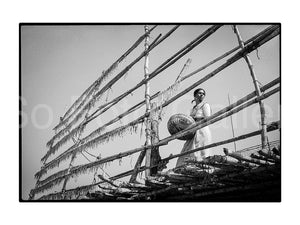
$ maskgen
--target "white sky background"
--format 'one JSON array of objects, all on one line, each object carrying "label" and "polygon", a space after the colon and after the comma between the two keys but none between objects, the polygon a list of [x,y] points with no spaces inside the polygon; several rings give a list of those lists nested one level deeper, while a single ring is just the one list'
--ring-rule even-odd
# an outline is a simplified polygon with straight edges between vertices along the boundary
[{"label": "white sky background", "polygon": [[[29,190],[34,186],[33,174],[41,168],[40,159],[46,152],[46,143],[54,134],[52,128],[57,124],[59,116],[63,115],[74,100],[106,69],[122,54],[127,50],[144,31],[143,25],[119,26],[113,25],[103,26],[22,26],[22,91],[24,116],[28,118],[23,121],[23,156],[22,160],[23,198],[27,198]],[[230,25],[226,25],[217,30],[214,34],[169,68],[150,81],[150,89],[152,94],[166,89],[173,84],[187,59],[191,57],[192,63],[186,74],[191,72],[238,45],[237,39]],[[205,101],[209,103],[214,113],[228,105],[227,97],[230,93],[231,103],[243,97],[254,90],[252,80],[247,65],[244,60],[240,60],[200,86],[206,90],[207,94]],[[169,57],[211,26],[212,25],[183,25],[149,54],[149,67],[151,72]],[[264,84],[279,77],[279,37],[277,37],[250,55],[259,81]],[[90,153],[104,157],[141,146],[145,141],[145,132],[139,134],[146,126],[138,128],[137,134],[126,134],[122,137],[93,149],[89,150]],[[100,126],[144,99],[144,86],[143,86],[88,125],[83,137],[93,130]],[[236,136],[258,129],[260,119],[259,106],[255,105],[233,116],[235,132]],[[143,77],[144,58],[139,63],[114,85],[108,96],[108,101],[118,96],[139,82]],[[176,113],[184,113],[188,114],[192,106],[191,101],[193,99],[191,91],[167,107],[165,114],[159,128],[160,139],[169,136],[166,126],[169,117]],[[211,126],[213,141],[221,141],[232,137],[230,121],[228,118]],[[111,176],[133,168],[138,154],[113,163],[104,170]],[[279,93],[266,100],[268,122],[279,120]],[[267,27],[266,25],[239,25],[239,29],[242,36],[245,41]],[[163,158],[180,152],[184,142],[176,140],[159,149]],[[179,91],[181,91],[201,78],[226,60],[224,60],[182,82]],[[145,49],[142,43],[118,68],[115,75],[136,58]],[[138,111],[126,117],[120,122],[108,127],[108,131],[115,127],[128,123],[144,113],[145,107]],[[237,150],[260,143],[260,136],[237,142]],[[69,183],[68,188],[91,183],[93,179],[92,174],[82,178],[78,178]],[[174,26],[160,25],[151,34],[150,42],[160,33],[164,34]],[[279,131],[268,134],[270,141],[279,140]],[[221,145],[211,150],[211,154],[223,154]],[[76,165],[89,162],[80,155],[75,162]],[[60,168],[50,171],[47,175],[67,167],[69,159]],[[64,151],[74,143],[69,141],[59,152]],[[168,165],[168,169],[175,167],[176,160],[172,160]],[[106,100],[108,94],[105,94],[98,106]],[[233,150],[233,143],[225,146]]]},{"label": "white sky background", "polygon": [[[300,30],[296,29],[299,15],[296,1],[291,1],[286,4],[281,1],[254,1],[242,3],[238,1],[187,1],[183,4],[165,1],[153,1],[149,4],[138,1],[107,1],[103,2],[95,1],[88,1],[82,2],[72,1],[71,5],[69,1],[42,1],[29,0],[27,1],[10,1],[1,3],[1,27],[5,33],[0,35],[1,45],[1,94],[2,98],[1,123],[5,129],[1,129],[1,135],[3,142],[3,155],[0,167],[2,183],[0,187],[2,195],[1,204],[2,215],[1,221],[12,223],[27,222],[31,224],[53,224],[54,220],[63,223],[81,224],[94,222],[100,218],[102,223],[126,223],[129,215],[135,220],[128,220],[132,224],[153,224],[153,220],[145,219],[147,214],[155,209],[155,218],[162,223],[187,224],[198,222],[217,224],[221,223],[240,224],[241,220],[245,224],[252,224],[258,221],[272,223],[283,223],[289,220],[297,222],[299,196],[298,192],[299,180],[295,179],[298,168],[299,151],[297,151],[298,127],[297,115],[299,104],[294,104],[297,100],[298,79],[297,72],[299,46],[297,44]],[[19,107],[17,102],[18,96],[18,67],[19,49],[17,44],[19,39],[18,22],[92,22],[90,21],[105,22],[134,21],[138,22],[145,21],[160,22],[164,21],[175,22],[224,22],[238,21],[243,22],[260,22],[269,21],[282,23],[282,118],[283,126],[282,133],[283,155],[282,184],[282,203],[264,204],[194,204],[175,203],[169,204],[161,204],[157,203],[147,204],[77,204],[18,203],[19,189],[19,162],[18,121]],[[245,219],[250,215],[255,215],[254,219]],[[146,8],[151,13],[145,13]],[[230,219],[234,213],[234,220]],[[75,211],[80,213],[75,215]]]}]

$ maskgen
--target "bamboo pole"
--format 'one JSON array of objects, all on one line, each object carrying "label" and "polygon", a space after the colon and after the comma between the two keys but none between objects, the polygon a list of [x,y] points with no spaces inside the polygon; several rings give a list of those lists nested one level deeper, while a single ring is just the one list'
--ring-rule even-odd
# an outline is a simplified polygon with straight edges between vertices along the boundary
[{"label": "bamboo pole", "polygon": [[275,155],[276,154],[272,154],[270,150],[269,152],[267,149],[262,149],[258,151],[259,154],[267,158],[269,158],[273,160],[278,163],[279,161],[280,163],[280,157]]},{"label": "bamboo pole", "polygon": [[229,153],[228,149],[227,148],[223,148],[224,152],[226,156],[229,156],[236,159],[240,161],[243,161],[259,165],[267,165],[259,160],[253,159],[248,159],[244,157],[239,154],[235,153]]},{"label": "bamboo pole", "polygon": [[137,174],[138,176],[138,171],[140,170],[142,162],[145,156],[146,152],[146,150],[142,151],[141,151],[139,156],[134,167],[132,175],[129,180],[129,183],[133,183],[136,182]]},{"label": "bamboo pole", "polygon": [[275,160],[264,157],[254,153],[253,152],[250,156],[251,158],[255,158],[256,159],[261,160],[272,163],[275,163]]},{"label": "bamboo pole", "polygon": [[189,58],[184,65],[182,69],[176,79],[175,82],[180,79],[181,79],[181,78],[184,73],[188,68],[190,65],[192,60]]},{"label": "bamboo pole", "polygon": [[[72,166],[73,168],[73,163],[76,157],[76,155],[77,154],[73,153],[69,164],[67,174],[69,174],[71,170]],[[64,193],[66,188],[67,183],[69,179],[69,177],[66,177],[64,181],[62,189],[62,193]],[[78,138],[77,142],[73,136],[72,139],[75,145],[78,145],[80,143],[80,139]]]},{"label": "bamboo pole", "polygon": [[[235,136],[234,129],[232,116],[230,116],[231,124],[232,132],[234,138]],[[229,92],[228,94],[228,100],[229,106],[231,104],[230,101]],[[236,153],[237,150],[236,143],[234,141],[234,147]]]},{"label": "bamboo pole", "polygon": [[[166,144],[170,141],[187,134],[195,132],[197,130],[216,122],[227,117],[244,109],[254,104],[261,99],[267,98],[268,97],[276,93],[281,89],[277,88],[276,88],[264,94],[263,95],[252,100],[248,102],[243,105],[225,113],[223,115],[216,118],[210,119],[212,117],[208,117],[206,122],[197,122],[196,125],[191,128],[186,130],[187,131],[182,131],[175,135],[173,135],[164,139],[163,139],[156,144],[151,146],[151,148],[160,146]],[[146,147],[142,147],[131,150],[121,153],[93,162],[79,166],[73,169],[72,170],[69,175],[65,176],[70,176],[71,174],[82,173],[82,172],[100,165],[104,163],[118,159],[141,151],[145,149],[147,149],[147,145]],[[184,155],[198,151],[202,148],[199,148],[194,150],[188,151],[182,154]],[[204,150],[205,148],[218,146],[213,144],[206,146],[202,147]],[[62,178],[58,178],[55,180],[51,181],[51,183],[55,183]],[[147,170],[151,168],[146,166]],[[243,138],[247,138],[249,136],[247,136]],[[47,183],[45,186],[49,186]],[[170,157],[174,158],[174,156]],[[40,188],[41,190],[44,188]]]},{"label": "bamboo pole", "polygon": [[[199,151],[218,146],[230,143],[248,138],[262,134],[260,130],[259,130],[233,138],[218,142],[202,147],[197,148],[180,154],[172,155],[161,160],[164,161],[168,161],[175,158]],[[82,190],[86,190],[105,182],[101,181],[99,182],[94,184],[88,185],[83,186],[72,189],[66,190],[66,192],[72,192],[76,190],[80,192]],[[110,180],[114,180],[122,178],[131,175],[134,171],[135,170],[130,170],[128,171],[127,171],[110,178]],[[61,191],[60,193],[50,194],[41,197],[40,199],[45,199],[50,198],[53,196],[57,196],[61,195]],[[275,127],[274,125],[269,126],[267,130],[269,132],[276,130],[279,127],[279,122],[277,122],[278,126]],[[147,167],[143,167],[139,168],[138,172],[143,172],[146,168]],[[154,167],[159,165],[153,165],[150,167]],[[106,162],[108,161],[106,159],[102,159]]]},{"label": "bamboo pole", "polygon": [[[262,132],[261,136],[262,146],[263,149],[266,148],[266,115],[265,111],[264,102],[263,101],[259,101],[260,110],[261,114],[261,120]],[[257,77],[253,68],[253,65],[250,58],[248,54],[247,54],[243,56],[248,66],[256,92],[258,97],[262,95],[260,90],[258,82]],[[238,40],[239,44],[242,49],[246,48],[245,47],[244,43],[238,29],[236,25],[234,25],[233,28]]]},{"label": "bamboo pole", "polygon": [[[158,167],[154,167],[153,169],[152,165],[158,165],[161,160],[161,157],[159,153],[159,147],[155,147],[151,149],[151,168],[150,170],[151,174],[150,174],[151,176],[156,175],[159,169]],[[151,137],[151,145],[154,145],[159,142],[159,119],[157,118],[151,118],[151,128],[152,132]]]},{"label": "bamboo pole", "polygon": [[[145,95],[146,109],[146,113],[150,113],[151,106],[150,103],[150,85],[149,81],[145,83]],[[151,145],[151,121],[149,117],[147,117],[145,123],[146,121],[146,131],[145,129],[146,137],[146,145],[147,147]],[[146,81],[149,77],[149,54],[148,52],[145,56],[144,71],[144,78]],[[149,148],[146,150],[145,161],[145,165],[146,167],[150,167],[151,161],[151,148]],[[145,40],[145,52],[147,52],[149,47],[149,36],[147,36]],[[147,179],[150,175],[150,169],[147,169],[145,172],[145,176]],[[148,30],[148,25],[144,25],[146,26],[144,27],[146,34]]]},{"label": "bamboo pole", "polygon": [[[217,112],[208,118],[210,119],[214,118],[220,115],[233,108],[238,106],[254,97],[256,94],[257,93],[253,92],[248,95],[242,98],[236,102],[225,108]],[[50,162],[46,164],[44,168],[39,172],[36,175],[39,173],[44,173],[49,166],[50,168],[52,164],[53,165],[54,162],[59,162],[60,159],[69,154],[73,154],[71,153],[77,150],[75,149],[70,149],[68,152],[68,150],[60,155],[56,158]],[[264,86],[261,88],[263,92],[264,91],[272,87],[281,81],[279,80],[281,79],[277,78]],[[201,121],[199,121],[199,122],[195,124],[199,124],[203,122]],[[141,117],[137,119],[142,119],[145,117]],[[209,119],[207,118],[205,121],[206,121]]]}]

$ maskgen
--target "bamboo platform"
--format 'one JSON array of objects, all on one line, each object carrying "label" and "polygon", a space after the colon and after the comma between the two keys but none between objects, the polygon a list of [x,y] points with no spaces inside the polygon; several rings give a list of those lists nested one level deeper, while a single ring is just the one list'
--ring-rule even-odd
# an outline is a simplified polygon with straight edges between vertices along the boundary
[{"label": "bamboo platform", "polygon": [[[80,199],[95,201],[178,201],[217,202],[229,201],[244,202],[281,202],[281,166],[280,153],[280,148],[276,141],[270,147],[267,155],[260,154],[260,146],[239,151],[230,154],[227,149],[224,149],[225,155],[216,155],[205,158],[202,162],[192,161],[187,161],[184,166],[165,172],[160,172],[157,175],[146,180],[145,184],[131,183],[124,183],[118,187],[106,183],[106,187],[99,185],[99,190],[89,193]],[[279,160],[273,160],[274,157],[279,158]],[[258,160],[256,156],[260,156]]]}]

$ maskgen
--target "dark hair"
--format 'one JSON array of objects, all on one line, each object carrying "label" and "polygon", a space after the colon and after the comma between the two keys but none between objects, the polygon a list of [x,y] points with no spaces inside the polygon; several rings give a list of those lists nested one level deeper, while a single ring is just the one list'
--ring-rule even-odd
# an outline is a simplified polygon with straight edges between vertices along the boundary
[{"label": "dark hair", "polygon": [[199,88],[195,90],[193,94],[194,96],[195,98],[195,96],[198,92],[202,90],[204,93],[205,96],[206,94],[206,93],[204,89],[200,88]]}]

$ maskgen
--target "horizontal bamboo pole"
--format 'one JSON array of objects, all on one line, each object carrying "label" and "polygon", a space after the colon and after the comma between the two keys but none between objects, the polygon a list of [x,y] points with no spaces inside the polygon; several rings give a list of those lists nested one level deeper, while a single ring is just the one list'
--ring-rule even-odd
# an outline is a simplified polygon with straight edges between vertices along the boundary
[{"label": "horizontal bamboo pole", "polygon": [[[234,142],[234,141],[238,141],[251,137],[259,135],[262,132],[259,130],[244,135],[240,135],[240,136],[222,141],[214,143],[201,147],[182,153],[173,155],[163,159],[161,160],[168,161],[172,159],[187,155],[198,151],[202,151],[206,149],[216,147],[222,145],[223,145]],[[267,130],[269,132],[273,131],[279,128],[277,127],[279,126],[269,126]],[[277,124],[279,124],[278,121]]]},{"label": "horizontal bamboo pole", "polygon": [[[94,83],[87,88],[84,92],[72,105],[67,111],[62,118],[62,121],[54,128],[54,130],[58,129],[60,125],[59,124],[62,124],[66,122],[64,120],[71,115],[71,111],[73,115],[73,112],[72,111],[76,106],[82,100],[84,96],[86,96],[84,100],[84,102],[87,98],[86,94],[90,93],[90,90],[92,90],[102,78],[102,76],[100,76]],[[150,34],[157,26],[158,25],[155,25],[146,33],[140,36],[134,44],[122,55],[111,65],[107,71],[111,71],[115,66],[113,66],[121,62],[146,38],[146,36]]]},{"label": "horizontal bamboo pole", "polygon": [[[216,122],[223,119],[248,107],[256,103],[261,99],[264,99],[276,93],[280,90],[280,88],[276,88],[266,93],[265,93],[261,96],[254,99],[232,110],[227,112],[220,116],[207,121],[202,124],[202,123],[198,122],[196,126],[192,128],[182,132],[179,132],[179,134],[168,137],[160,141],[156,144],[147,147],[151,148],[160,146],[167,143],[172,140],[176,139],[179,137],[195,131]],[[86,170],[100,165],[104,163],[128,156],[129,155],[139,152],[148,148],[143,146],[143,147],[138,148],[114,155],[100,160],[79,166],[73,169],[72,170],[69,174],[65,175],[66,176],[70,176],[77,173],[82,172],[82,170]],[[202,147],[202,151],[203,149],[214,147],[219,145],[214,145],[215,143],[210,145]],[[194,150],[188,151],[183,154],[184,155],[198,151],[199,151],[199,148]],[[50,181],[50,183],[57,183],[57,179],[61,179],[62,178],[57,178],[54,180]],[[180,154],[175,156],[171,156],[170,159],[173,158],[179,157]],[[39,190],[43,190],[43,187],[40,187]],[[46,187],[50,184],[45,184]],[[249,136],[247,136],[243,138],[247,138]],[[240,139],[232,138],[238,140]],[[220,143],[217,143],[218,144],[220,145]]]},{"label": "horizontal bamboo pole", "polygon": [[255,159],[248,159],[244,157],[239,154],[234,152],[235,153],[229,153],[228,149],[226,148],[224,148],[224,152],[226,156],[229,156],[238,160],[241,161],[247,162],[259,165],[266,165],[266,164],[259,160]]},{"label": "horizontal bamboo pole", "polygon": [[264,157],[254,153],[253,153],[249,156],[252,158],[264,161],[272,163],[275,163],[275,161],[271,159]]},{"label": "horizontal bamboo pole", "polygon": [[273,160],[278,163],[279,161],[280,163],[280,157],[275,155],[275,154],[270,153],[268,150],[264,149],[260,150],[259,149],[258,153],[263,156],[267,158],[269,158]]}]

